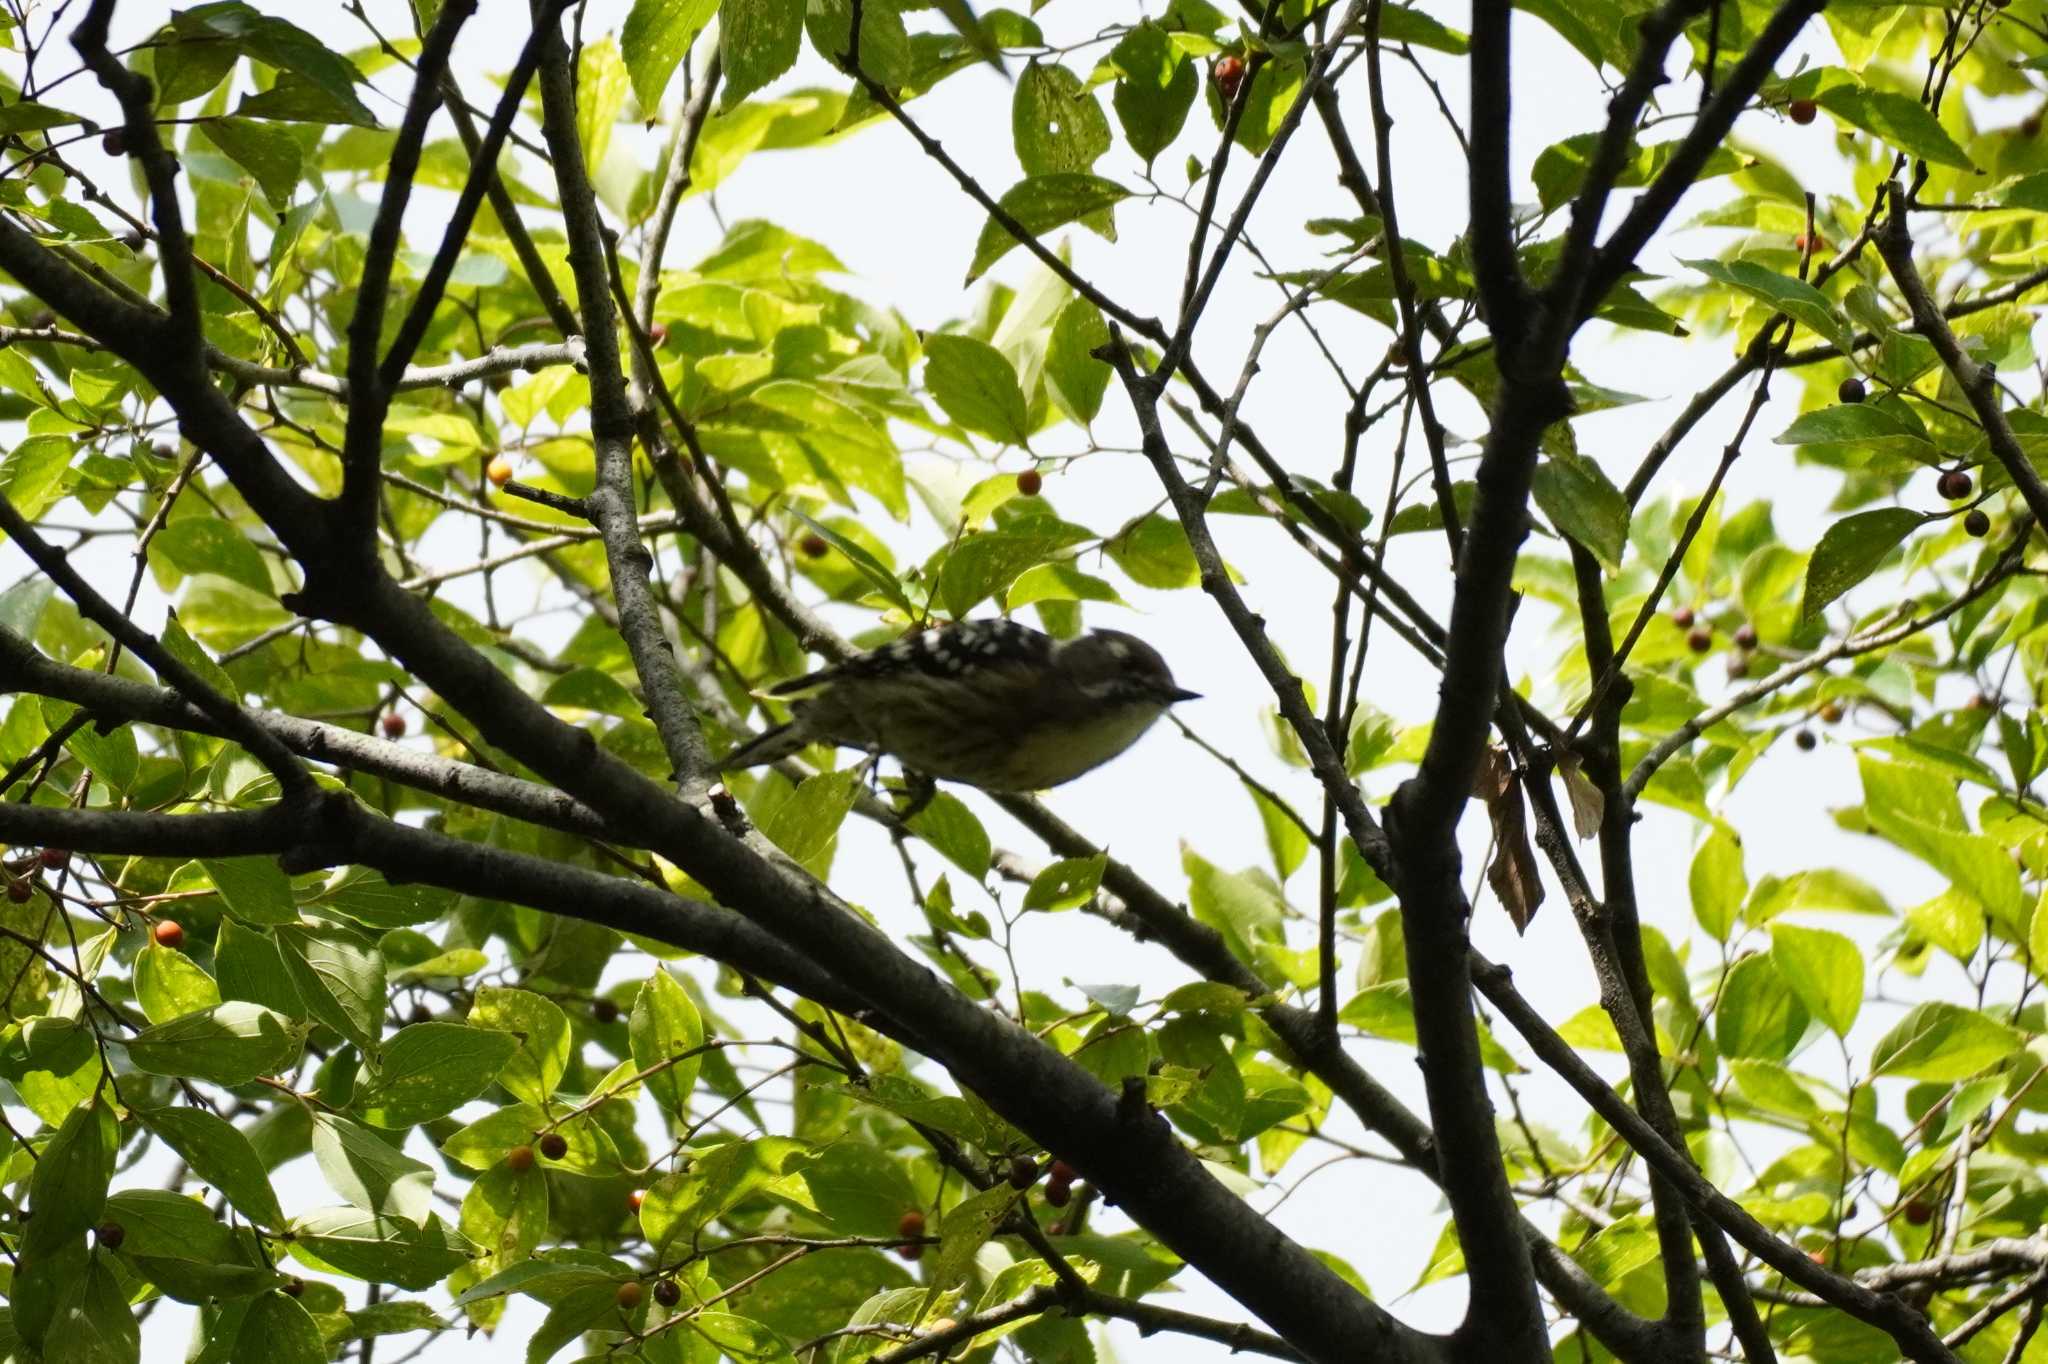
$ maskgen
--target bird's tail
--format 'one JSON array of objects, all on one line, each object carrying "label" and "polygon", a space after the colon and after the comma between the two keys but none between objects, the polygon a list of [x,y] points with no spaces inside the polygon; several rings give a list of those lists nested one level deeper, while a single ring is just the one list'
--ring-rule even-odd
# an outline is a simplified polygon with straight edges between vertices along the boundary
[{"label": "bird's tail", "polygon": [[796,754],[807,745],[809,739],[797,730],[793,721],[772,728],[731,752],[719,764],[720,770],[728,771],[771,763]]}]

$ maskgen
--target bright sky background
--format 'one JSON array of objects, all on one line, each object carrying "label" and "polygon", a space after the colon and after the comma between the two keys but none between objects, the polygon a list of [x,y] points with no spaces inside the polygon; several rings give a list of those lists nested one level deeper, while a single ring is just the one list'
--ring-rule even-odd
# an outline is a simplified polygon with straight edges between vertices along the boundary
[{"label": "bright sky background", "polygon": [[[713,196],[686,203],[666,257],[671,268],[689,266],[722,236],[717,219],[766,218],[827,244],[852,271],[849,288],[930,328],[973,309],[961,282],[982,215],[898,128],[882,124],[829,148],[758,155]],[[1053,808],[1177,896],[1183,842],[1227,868],[1266,864],[1265,844],[1247,796],[1222,768],[1163,724],[1128,755],[1051,796]],[[1316,1173],[1278,1215],[1291,1235],[1344,1255],[1397,1313],[1420,1327],[1449,1328],[1463,1310],[1460,1281],[1402,1297],[1423,1266],[1441,1221],[1439,1196],[1425,1181],[1383,1164],[1350,1161]],[[1929,874],[1873,842],[1837,834],[1826,810],[1857,799],[1847,732],[1830,732],[1816,754],[1775,749],[1724,812],[1746,834],[1749,876],[1821,865],[1815,850],[1876,880],[1903,906],[1937,890]],[[1257,717],[1271,697],[1205,595],[1132,592],[1139,614],[1091,609],[1090,622],[1138,631],[1163,649],[1183,683],[1206,694],[1182,714],[1204,737],[1313,809],[1308,781],[1270,756]],[[1620,483],[1686,397],[1732,358],[1727,341],[1681,343],[1591,327],[1573,357],[1591,381],[1660,400],[1582,422],[1580,443]],[[1273,340],[1245,411],[1290,468],[1326,478],[1340,449],[1342,398],[1304,331],[1290,323]],[[1426,89],[1404,64],[1389,62],[1390,100],[1397,122],[1396,188],[1404,233],[1441,250],[1464,228],[1464,164]],[[1309,581],[1282,537],[1243,518],[1218,518],[1213,527],[1289,657],[1312,679],[1326,671],[1329,592],[1320,575]],[[1150,998],[1190,978],[1163,950],[1136,945],[1099,922],[1072,913],[1023,924],[1017,962],[1035,988],[1066,981],[1138,983]],[[1118,210],[1119,244],[1074,234],[1076,267],[1139,312],[1171,316],[1185,256],[1185,210],[1133,201]],[[1547,143],[1599,126],[1607,94],[1540,22],[1518,18],[1514,152],[1522,173]],[[1479,900],[1475,937],[1555,1022],[1596,998],[1591,975],[1566,905],[1556,890],[1526,937],[1518,939],[1490,895]],[[1308,120],[1251,221],[1252,237],[1281,269],[1314,268],[1325,243],[1304,233],[1308,218],[1354,216],[1313,118]],[[1018,179],[1004,78],[982,67],[953,77],[910,109],[994,193]],[[1782,494],[1777,527],[1794,546],[1810,545],[1822,527],[1791,509],[1823,506],[1828,477],[1794,469],[1785,449],[1767,443],[1795,415],[1784,383],[1728,483],[1729,505]],[[1150,469],[1136,456],[1099,454],[1046,482],[1056,508],[1105,532],[1158,500]],[[1650,806],[1637,856],[1645,918],[1679,942],[1692,933],[1685,875],[1697,830],[1691,821]],[[1214,383],[1234,381],[1252,329],[1281,299],[1240,254],[1199,333],[1196,354]],[[854,820],[844,836],[833,884],[903,934],[923,929],[886,838]],[[476,100],[516,56],[525,6],[490,0],[457,45],[456,69]],[[1434,677],[1385,632],[1373,647],[1366,695],[1407,724],[1427,719],[1435,703]],[[1748,389],[1695,431],[1653,491],[1680,496],[1703,486]],[[1737,129],[1817,178],[1825,175],[1832,134],[1753,113]],[[1354,375],[1372,367],[1387,343],[1375,327],[1333,305],[1312,314]],[[1440,536],[1400,539],[1392,566],[1440,612],[1447,580]],[[1060,0],[1036,16],[1054,42],[1077,42],[1138,8]],[[1118,1359],[1193,1362],[1227,1357],[1220,1347],[1110,1330]],[[503,1355],[539,1321],[532,1302],[518,1300],[495,1347],[445,1336],[425,1357],[438,1360]],[[1583,1114],[1558,1083],[1530,1074],[1521,1083],[1532,1120],[1576,1133]],[[1514,672],[1545,678],[1559,652],[1532,604],[1512,646]],[[1392,1046],[1362,1043],[1358,1053],[1380,1079],[1421,1108],[1420,1080],[1411,1058]],[[344,51],[362,47],[366,36],[338,4],[279,7]],[[1178,189],[1187,153],[1210,154],[1215,135],[1199,102],[1181,141],[1158,161],[1160,183]],[[869,505],[871,527],[922,555],[940,533],[919,508],[905,529]],[[280,1178],[287,1209],[335,1202],[306,1162]],[[190,1310],[166,1302],[147,1327],[150,1357],[183,1341]],[[1043,861],[1044,853],[979,797],[967,792],[999,844]],[[1113,389],[1096,432],[1105,445],[1136,444],[1127,406]],[[1327,1154],[1311,1143],[1254,1202],[1268,1207]],[[1378,506],[1391,433],[1370,441],[1358,486]],[[1234,1317],[1242,1314],[1188,1271],[1178,1305]],[[1425,52],[1421,57],[1463,118],[1463,64]],[[116,40],[142,38],[166,9],[132,2],[119,11]],[[1345,91],[1355,137],[1368,161],[1372,153],[1361,68]],[[587,36],[617,29],[624,0],[593,0],[583,26]],[[1135,186],[1139,168],[1120,144],[1096,171]],[[386,33],[404,32],[403,5],[377,0],[368,9]],[[1478,879],[1485,818],[1469,820],[1468,882]],[[803,67],[777,88],[833,80],[808,50]],[[1476,436],[1482,420],[1470,407],[1445,412],[1452,431]],[[1036,268],[1018,251],[994,272],[1014,284]],[[1682,255],[1712,254],[1727,234],[1694,234]],[[1312,913],[1314,873],[1305,867],[1289,890]],[[1423,4],[1453,28],[1468,26],[1463,5]],[[1690,109],[1698,86],[1672,84],[1667,109]],[[533,633],[545,645],[574,626],[558,614]],[[126,582],[126,558],[107,555],[102,585]],[[1896,1014],[1872,1008],[1860,1028],[1874,1037]],[[374,84],[403,98],[403,73],[385,71]],[[14,579],[21,559],[0,549],[0,582]],[[1084,75],[1105,48],[1093,45],[1069,63]],[[1714,199],[1708,187],[1681,205],[1680,220]],[[1239,153],[1229,184],[1241,188],[1250,160]],[[398,105],[370,101],[378,117],[395,124]],[[1674,270],[1661,247],[1644,268]]]}]

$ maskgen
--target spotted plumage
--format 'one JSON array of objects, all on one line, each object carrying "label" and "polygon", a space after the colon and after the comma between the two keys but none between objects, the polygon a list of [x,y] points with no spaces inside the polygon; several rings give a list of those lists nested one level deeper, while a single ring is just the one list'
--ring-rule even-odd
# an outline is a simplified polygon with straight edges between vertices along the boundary
[{"label": "spotted plumage", "polygon": [[722,765],[727,770],[776,761],[820,741],[893,755],[911,770],[996,791],[1040,790],[1071,780],[1130,747],[1173,703],[1193,697],[1175,684],[1164,660],[1145,642],[1125,633],[1100,629],[1066,642],[1008,620],[980,620],[924,631],[770,689],[767,695],[792,701],[792,720],[737,749]]}]

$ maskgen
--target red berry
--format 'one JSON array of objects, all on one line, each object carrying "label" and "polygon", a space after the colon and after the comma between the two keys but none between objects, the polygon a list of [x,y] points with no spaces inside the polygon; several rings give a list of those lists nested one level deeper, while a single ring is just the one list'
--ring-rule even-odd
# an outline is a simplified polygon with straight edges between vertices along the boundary
[{"label": "red berry", "polygon": [[1829,248],[1826,239],[1817,232],[1810,235],[1803,232],[1796,235],[1793,242],[1794,249],[1803,254],[1824,254]]},{"label": "red berry", "polygon": [[1991,529],[1991,519],[1980,507],[1967,512],[1963,523],[1966,533],[1971,536],[1980,538],[1988,534]]},{"label": "red berry", "polygon": [[1788,115],[1794,123],[1804,126],[1812,123],[1817,116],[1818,108],[1816,102],[1810,99],[1795,99],[1788,104],[1787,109]]},{"label": "red berry", "polygon": [[647,334],[651,345],[660,346],[665,342],[669,334],[669,330],[664,323],[656,322],[649,326]]},{"label": "red berry", "polygon": [[894,1253],[900,1258],[908,1262],[915,1262],[921,1260],[925,1249],[924,1245],[919,1242],[897,1246]]},{"label": "red berry", "polygon": [[1034,469],[1021,471],[1016,478],[1016,487],[1021,496],[1036,497],[1042,489],[1043,481],[1041,474]]},{"label": "red berry", "polygon": [[1076,1181],[1079,1177],[1079,1172],[1066,1161],[1055,1159],[1049,1169],[1049,1178],[1058,1182],[1070,1184]]},{"label": "red berry", "polygon": [[404,716],[396,712],[386,712],[380,719],[380,727],[385,737],[395,740],[404,736],[407,731],[407,722]]},{"label": "red berry", "polygon": [[551,1160],[560,1160],[568,1152],[568,1141],[558,1132],[548,1132],[540,1138],[538,1145],[541,1154]]},{"label": "red berry", "polygon": [[1941,474],[1937,483],[1937,491],[1944,498],[1951,501],[1961,500],[1970,496],[1973,489],[1973,481],[1970,474],[1962,469],[1952,469]]},{"label": "red berry", "polygon": [[26,878],[16,878],[7,880],[6,891],[8,899],[15,903],[25,903],[32,898],[34,892],[33,887]]},{"label": "red berry", "polygon": [[627,1199],[630,1209],[637,1213],[642,1207],[644,1200],[644,1191],[636,1189],[630,1192]]},{"label": "red berry", "polygon": [[640,1283],[630,1280],[619,1284],[615,1294],[615,1301],[620,1309],[630,1311],[638,1307],[643,1299],[643,1289]]},{"label": "red berry", "polygon": [[532,1168],[535,1158],[534,1148],[529,1145],[519,1145],[510,1149],[505,1156],[505,1162],[508,1168],[515,1172],[523,1172]]},{"label": "red berry", "polygon": [[1867,395],[1866,387],[1861,379],[1853,376],[1843,380],[1838,387],[1838,400],[1844,404],[1857,404],[1863,402]]},{"label": "red berry", "polygon": [[512,464],[504,456],[496,456],[487,464],[486,476],[493,485],[501,488],[511,480],[514,472]]},{"label": "red berry", "polygon": [[1671,622],[1678,628],[1682,630],[1689,630],[1695,623],[1696,615],[1692,607],[1686,606],[1680,606],[1670,613]]},{"label": "red berry", "polygon": [[1711,627],[1701,624],[1693,626],[1687,635],[1687,646],[1694,653],[1706,653],[1711,649],[1713,642],[1713,633]]},{"label": "red berry", "polygon": [[1758,643],[1758,636],[1757,632],[1752,624],[1746,622],[1736,628],[1733,637],[1733,642],[1739,647],[1745,649],[1754,649]]},{"label": "red berry", "polygon": [[43,867],[50,870],[61,870],[68,864],[71,854],[68,850],[53,848],[43,848],[38,856]]},{"label": "red berry", "polygon": [[1905,1220],[1910,1224],[1916,1226],[1924,1226],[1932,1220],[1933,1208],[1929,1203],[1917,1197],[1908,1201],[1904,1209]]},{"label": "red berry", "polygon": [[174,920],[166,919],[157,922],[152,930],[155,943],[166,948],[175,949],[182,946],[186,935],[182,926]]},{"label": "red berry", "polygon": [[813,559],[821,559],[829,553],[831,546],[822,536],[813,533],[804,536],[800,542],[800,550],[806,556]]},{"label": "red berry", "polygon": [[1072,1198],[1071,1186],[1068,1182],[1055,1178],[1048,1181],[1044,1194],[1047,1204],[1056,1208],[1065,1207]]},{"label": "red berry", "polygon": [[1246,69],[1244,61],[1235,55],[1225,55],[1217,60],[1213,67],[1212,74],[1220,96],[1227,103],[1234,102],[1244,79]]},{"label": "red berry", "polygon": [[110,1219],[99,1224],[95,1229],[95,1238],[98,1244],[111,1249],[119,1249],[125,1239],[125,1229],[121,1223]]},{"label": "red berry", "polygon": [[925,1234],[926,1222],[924,1214],[920,1211],[913,1209],[903,1213],[899,1220],[898,1229],[900,1236],[907,1239],[921,1237]]},{"label": "red berry", "polygon": [[662,1279],[656,1283],[653,1292],[656,1301],[666,1308],[672,1308],[680,1302],[682,1292],[679,1285],[673,1279]]},{"label": "red berry", "polygon": [[416,1024],[428,1022],[432,1020],[432,1013],[424,1003],[417,1003],[409,1013],[409,1022]]}]

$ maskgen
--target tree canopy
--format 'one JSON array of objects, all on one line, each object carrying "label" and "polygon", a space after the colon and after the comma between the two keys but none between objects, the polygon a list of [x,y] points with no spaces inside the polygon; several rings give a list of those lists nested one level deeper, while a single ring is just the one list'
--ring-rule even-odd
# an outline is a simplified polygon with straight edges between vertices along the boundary
[{"label": "tree canopy", "polygon": [[[348,3],[352,49],[284,6],[0,5],[0,564],[0,1359],[63,1364],[185,1356],[213,1364],[453,1357],[824,1364],[1219,1356],[1328,1361],[2040,1361],[2047,1298],[2048,914],[2044,382],[2032,343],[2048,201],[2044,0],[1905,5],[1753,0],[1169,3],[725,0]],[[789,713],[767,687],[940,622],[1011,614],[1063,639],[1166,598],[1201,603],[1207,654],[1257,679],[1264,748],[1190,720],[1204,784],[1157,799],[1231,803],[1265,859],[1247,867],[1140,820],[1077,828],[1060,798],[940,789],[849,751],[723,774],[718,757]],[[962,290],[950,315],[919,316],[854,280],[827,235],[717,213],[720,185],[863,162],[887,136],[972,209],[972,233],[931,232],[892,190],[842,210],[905,232]],[[1290,1198],[1333,1162],[1363,1171],[1352,1231],[1433,1244],[1420,1284],[1368,1282]],[[1827,761],[1861,789],[1813,822],[1801,866],[1749,867],[1744,795]],[[1593,989],[1574,1013],[1535,1003],[1511,944],[1550,899]],[[1163,988],[1022,969],[1017,938],[1121,938]],[[1605,96],[1592,125],[1530,147],[1531,110],[1576,84]],[[1012,133],[1003,158],[970,159],[934,109],[967,88],[972,117]],[[1374,1181],[1411,1181],[1442,1198],[1427,1227],[1375,1226]],[[871,832],[901,876],[852,885],[839,846]],[[1463,1312],[1423,1321],[1399,1295],[1461,1281]],[[1369,681],[1404,666],[1433,681],[1396,697]],[[1456,231],[1417,206],[1457,187]],[[716,224],[708,252],[680,249],[680,224]],[[1788,492],[1740,501],[1758,465]]]}]

